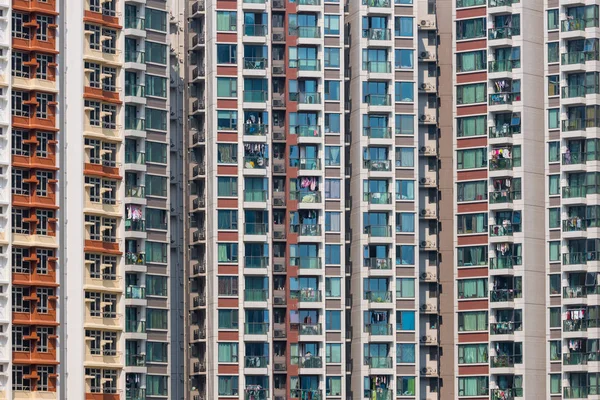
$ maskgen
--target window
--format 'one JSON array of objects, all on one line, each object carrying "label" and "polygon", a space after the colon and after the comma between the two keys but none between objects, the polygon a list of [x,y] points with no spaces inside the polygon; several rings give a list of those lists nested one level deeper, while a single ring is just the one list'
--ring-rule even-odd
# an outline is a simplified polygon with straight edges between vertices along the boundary
[{"label": "window", "polygon": [[154,30],[163,32],[167,32],[167,12],[147,7],[145,7],[145,29],[150,30]]},{"label": "window", "polygon": [[155,130],[166,131],[167,129],[167,110],[162,110],[149,108],[147,107],[145,111],[145,125],[147,129],[151,130]]},{"label": "window", "polygon": [[470,72],[482,70],[487,70],[487,50],[478,50],[476,51],[471,51],[459,53],[456,54],[456,64],[457,72]]},{"label": "window", "polygon": [[12,330],[12,351],[21,352],[30,352],[30,341],[25,339],[24,336],[29,336],[30,332],[30,328],[26,326],[17,326],[13,325]]},{"label": "window", "polygon": [[145,74],[145,91],[147,96],[166,98],[167,96],[167,78]]},{"label": "window", "polygon": [[415,213],[396,213],[396,233],[415,233]]},{"label": "window", "polygon": [[556,162],[560,161],[560,142],[558,141],[554,141],[552,142],[548,142],[548,161],[551,162]]},{"label": "window", "polygon": [[324,34],[327,35],[339,35],[340,33],[340,17],[336,15],[325,15],[324,18]]},{"label": "window", "polygon": [[24,63],[28,62],[30,58],[28,53],[24,53],[19,51],[13,51],[11,60],[12,68],[12,75],[18,77],[29,78],[29,66],[25,65]]},{"label": "window", "polygon": [[560,259],[560,242],[558,241],[552,241],[554,242],[549,242],[549,261],[553,262],[561,260]]},{"label": "window", "polygon": [[550,374],[550,394],[561,394],[562,392],[562,376],[559,372],[559,374]]},{"label": "window", "polygon": [[326,363],[341,363],[341,344],[326,343]]},{"label": "window", "polygon": [[237,144],[227,143],[217,143],[217,163],[222,164],[237,164]]},{"label": "window", "polygon": [[326,311],[326,330],[328,331],[332,331],[341,330],[341,311],[327,310]]},{"label": "window", "polygon": [[341,180],[339,179],[325,179],[325,198],[328,199],[340,199],[341,193]]},{"label": "window", "polygon": [[238,276],[218,276],[218,296],[238,296]]},{"label": "window", "polygon": [[487,279],[463,279],[457,280],[457,291],[458,299],[465,299],[486,298],[488,297],[487,288]]},{"label": "window", "polygon": [[395,82],[395,102],[414,102],[414,82]]},{"label": "window", "polygon": [[54,173],[50,171],[36,170],[36,177],[38,181],[36,188],[36,195],[42,197],[48,197],[48,187],[50,180],[54,180]]},{"label": "window", "polygon": [[30,379],[24,377],[30,375],[31,368],[29,366],[15,365],[12,368],[12,389],[20,391],[27,391],[31,390]]},{"label": "window", "polygon": [[[416,393],[415,388],[415,377],[409,376],[399,376],[396,378],[397,394],[399,396],[415,396]],[[398,4],[398,0],[396,0],[396,4]],[[408,1],[406,0],[400,0],[403,1]],[[413,0],[407,0],[412,1]]]},{"label": "window", "polygon": [[397,245],[396,248],[396,266],[407,265],[414,265],[415,261],[415,257],[414,255],[415,251],[415,247],[410,245]]},{"label": "window", "polygon": [[162,263],[167,263],[167,243],[162,243],[146,241],[146,245],[145,247],[146,253],[145,258],[147,262]]},{"label": "window", "polygon": [[559,127],[559,110],[558,108],[556,109],[549,109],[548,112],[548,129],[558,129]]},{"label": "window", "polygon": [[328,232],[340,232],[341,230],[341,213],[339,212],[326,212],[325,215],[325,231]]},{"label": "window", "polygon": [[412,180],[396,180],[396,200],[414,200],[415,188],[415,182]]},{"label": "window", "polygon": [[30,274],[30,265],[29,261],[26,261],[25,258],[28,258],[30,253],[28,248],[12,247],[12,272],[15,273]]},{"label": "window", "polygon": [[399,364],[411,363],[415,363],[415,345],[406,343],[396,343],[396,363]]},{"label": "window", "polygon": [[102,35],[104,38],[101,37],[102,52],[106,54],[116,54],[116,34],[117,36],[116,30],[107,28],[102,28]]},{"label": "window", "polygon": [[561,326],[561,308],[559,307],[550,307],[549,310],[549,327],[552,328],[560,328]]},{"label": "window", "polygon": [[146,319],[147,329],[151,329],[168,330],[168,310],[148,308],[146,311]]},{"label": "window", "polygon": [[461,247],[457,248],[457,263],[459,267],[464,266],[468,266],[487,265],[488,261],[488,250],[487,246],[470,246],[468,247]]},{"label": "window", "polygon": [[147,375],[146,378],[146,395],[151,396],[168,396],[168,384],[169,376]]},{"label": "window", "polygon": [[50,288],[36,288],[36,294],[38,298],[36,307],[36,311],[40,314],[47,314],[49,310],[49,297],[54,296],[54,289]]},{"label": "window", "polygon": [[237,363],[238,361],[238,343],[218,343],[218,362]]},{"label": "window", "polygon": [[414,115],[395,114],[395,126],[396,124],[395,133],[397,135],[414,135]]},{"label": "window", "polygon": [[559,62],[559,42],[552,42],[547,44],[548,52],[548,63],[555,63]]},{"label": "window", "polygon": [[48,72],[49,64],[54,62],[54,56],[42,54],[36,54],[36,59],[38,66],[36,72],[36,78],[46,80],[48,79]]},{"label": "window", "polygon": [[560,274],[553,274],[549,275],[549,287],[550,295],[557,295],[561,294],[561,278]]},{"label": "window", "polygon": [[217,11],[217,31],[230,31],[234,32],[237,31],[237,11]]},{"label": "window", "polygon": [[340,81],[335,81],[325,80],[325,91],[324,89],[325,95],[325,100],[328,101],[339,101],[340,99]]},{"label": "window", "polygon": [[150,163],[167,164],[167,144],[158,142],[146,141],[146,146],[145,161]]},{"label": "window", "polygon": [[341,392],[342,392],[341,388],[342,384],[341,381],[341,377],[337,376],[327,376],[326,379],[326,396],[341,396]]},{"label": "window", "polygon": [[460,171],[462,169],[483,168],[487,166],[487,148],[475,148],[477,149],[457,150],[457,167]]},{"label": "window", "polygon": [[168,343],[156,342],[146,342],[146,360],[149,362],[153,362],[164,363],[168,362]]},{"label": "window", "polygon": [[340,49],[338,48],[331,48],[327,47],[325,48],[324,49],[324,67],[327,68],[339,68],[340,66]]},{"label": "window", "polygon": [[462,137],[483,136],[487,135],[487,118],[486,114],[481,116],[477,116],[457,118],[457,137]]},{"label": "window", "polygon": [[218,329],[238,329],[239,322],[238,313],[238,309],[218,309]]},{"label": "window", "polygon": [[396,331],[415,331],[415,311],[405,311],[398,310],[396,313]]},{"label": "window", "polygon": [[217,97],[229,97],[233,98],[237,97],[237,78],[233,78],[219,77],[217,80]]},{"label": "window", "polygon": [[413,37],[413,29],[414,21],[413,23],[414,18],[410,17],[394,17],[394,33],[396,37]]},{"label": "window", "polygon": [[486,37],[486,29],[487,25],[486,18],[484,17],[482,18],[478,18],[463,20],[456,21],[456,40],[462,40]]},{"label": "window", "polygon": [[36,157],[47,158],[48,156],[48,147],[50,146],[50,142],[54,137],[53,133],[47,132],[41,132],[36,132],[36,137],[38,144],[36,150]]},{"label": "window", "polygon": [[414,50],[410,49],[395,49],[395,69],[414,69]]},{"label": "window", "polygon": [[559,361],[561,360],[562,352],[562,345],[561,340],[552,340],[549,342],[550,352],[549,350],[550,357],[550,361]]},{"label": "window", "polygon": [[238,263],[238,243],[218,243],[218,262],[225,263]]},{"label": "window", "polygon": [[411,278],[396,278],[396,296],[399,300],[399,298],[415,298],[415,279]]},{"label": "window", "polygon": [[559,10],[557,9],[547,10],[547,29],[548,31],[553,30],[555,30],[559,28]]},{"label": "window", "polygon": [[29,179],[30,175],[28,170],[13,168],[12,171],[12,193],[20,195],[29,195],[29,183],[25,182],[25,180]]},{"label": "window", "polygon": [[151,196],[166,197],[167,195],[167,189],[168,179],[167,177],[150,175],[146,175],[146,188],[145,192],[147,196]]},{"label": "window", "polygon": [[461,182],[457,183],[457,201],[460,202],[475,201],[479,201],[486,200],[488,196],[488,186],[487,181],[473,181],[471,182]]},{"label": "window", "polygon": [[459,385],[458,394],[460,396],[487,396],[489,391],[488,386],[488,376],[476,376],[472,377],[458,377],[458,387]]},{"label": "window", "polygon": [[218,396],[238,396],[238,376],[218,376]]},{"label": "window", "polygon": [[456,88],[457,104],[462,105],[480,103],[487,102],[487,83],[476,83],[474,84],[458,85]]},{"label": "window", "polygon": [[488,363],[488,344],[469,344],[467,345],[458,345],[458,364],[479,364]]},{"label": "window", "polygon": [[325,166],[340,166],[340,159],[341,147],[339,146],[325,146]]},{"label": "window", "polygon": [[168,294],[167,283],[168,285],[168,279],[166,276],[152,275],[146,275],[146,294],[149,296],[155,296],[166,297]]},{"label": "window", "polygon": [[13,11],[12,18],[12,37],[17,38],[29,39],[29,27],[24,25],[30,21],[30,17],[29,14],[25,14],[18,12]]},{"label": "window", "polygon": [[45,353],[49,351],[48,343],[50,339],[50,336],[54,335],[55,331],[53,327],[37,327],[36,332],[39,338],[36,347],[38,352]]},{"label": "window", "polygon": [[559,195],[560,193],[560,188],[559,183],[560,185],[560,175],[550,175],[549,178],[549,195]]},{"label": "window", "polygon": [[29,94],[30,93],[16,90],[12,90],[11,102],[12,110],[12,115],[16,116],[29,117],[30,113],[29,105],[25,104],[26,101],[29,101]]},{"label": "window", "polygon": [[395,165],[396,167],[405,168],[414,168],[414,148],[404,147],[396,147],[395,152],[395,158],[396,156]]},{"label": "window", "polygon": [[340,118],[340,114],[334,113],[326,113],[325,116],[325,133],[340,133],[341,129]]},{"label": "window", "polygon": [[237,130],[238,124],[237,111],[219,110],[217,113],[217,130],[224,130],[228,131]]},{"label": "window", "polygon": [[238,230],[238,210],[218,210],[218,230]]},{"label": "window", "polygon": [[548,96],[556,96],[560,95],[560,76],[558,75],[549,75],[548,78]]},{"label": "window", "polygon": [[166,65],[167,61],[167,45],[159,43],[152,42],[145,40],[145,57],[146,63],[153,63],[157,64]]},{"label": "window", "polygon": [[464,234],[483,233],[487,232],[488,218],[488,213],[473,213],[471,214],[461,214],[457,215],[457,234]]},{"label": "window", "polygon": [[25,297],[28,297],[30,293],[30,289],[25,287],[13,286],[12,291],[12,312],[29,313],[30,311],[30,304],[29,300],[25,300]]},{"label": "window", "polygon": [[327,244],[325,247],[325,264],[332,265],[341,265],[341,246],[339,245]]},{"label": "window", "polygon": [[217,44],[217,64],[237,64],[237,45],[233,44]]},{"label": "window", "polygon": [[458,312],[458,327],[460,332],[477,331],[486,331],[488,328],[488,311],[472,311],[468,312]]},{"label": "window", "polygon": [[561,223],[561,218],[560,207],[558,208],[551,208],[547,211],[549,211],[549,228],[551,229],[555,228],[559,228]]},{"label": "window", "polygon": [[12,210],[12,232],[22,234],[29,234],[29,223],[24,221],[25,219],[29,218],[29,210],[14,208]]},{"label": "window", "polygon": [[217,192],[218,196],[235,197],[238,195],[238,186],[237,177],[218,177],[217,180],[218,186],[218,190]]},{"label": "window", "polygon": [[325,280],[325,297],[328,298],[340,298],[341,296],[341,278],[330,277],[326,277]]}]

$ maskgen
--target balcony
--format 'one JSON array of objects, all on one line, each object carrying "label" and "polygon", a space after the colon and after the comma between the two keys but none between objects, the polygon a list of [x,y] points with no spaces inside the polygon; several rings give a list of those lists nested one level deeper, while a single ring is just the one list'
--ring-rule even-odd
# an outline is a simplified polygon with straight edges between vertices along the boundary
[{"label": "balcony", "polygon": [[318,356],[311,355],[309,356],[291,356],[290,359],[292,365],[297,365],[301,368],[323,368],[323,362],[322,357]]},{"label": "balcony", "polygon": [[392,236],[392,227],[387,225],[369,225],[364,228],[364,233],[368,235],[370,237],[380,237],[391,238]]},{"label": "balcony", "polygon": [[392,335],[394,331],[394,328],[392,324],[367,324],[365,327],[365,332],[373,336],[385,336]]},{"label": "balcony", "polygon": [[255,103],[264,103],[268,100],[267,99],[268,96],[266,91],[258,90],[244,90],[243,95],[243,100],[244,102]]},{"label": "balcony", "polygon": [[[305,400],[323,400],[322,390],[318,389],[290,389],[290,397],[294,399]],[[301,0],[306,1],[308,0]],[[311,0],[316,1],[318,0]]]},{"label": "balcony", "polygon": [[295,68],[301,71],[320,71],[321,67],[320,60],[316,59],[299,59],[295,60],[289,60],[289,68]]},{"label": "balcony", "polygon": [[489,230],[490,234],[491,237],[512,236],[513,236],[513,230],[511,225],[503,226],[505,225],[492,225]]},{"label": "balcony", "polygon": [[243,32],[244,36],[259,37],[266,37],[268,33],[268,26],[264,24],[244,24],[243,27]]},{"label": "balcony", "polygon": [[563,364],[566,365],[587,365],[588,363],[588,353],[565,353],[567,354],[563,354]]},{"label": "balcony", "polygon": [[363,167],[368,170],[374,172],[387,172],[392,170],[392,164],[391,160],[363,160]]},{"label": "balcony", "polygon": [[321,290],[303,289],[300,290],[290,290],[290,298],[297,300],[301,302],[322,302]]},{"label": "balcony", "polygon": [[141,152],[126,151],[125,154],[125,163],[128,164],[133,164],[144,165],[146,160],[145,159],[145,153]]},{"label": "balcony", "polygon": [[127,252],[126,251],[125,258],[125,265],[145,265],[145,253]]},{"label": "balcony", "polygon": [[321,192],[312,192],[297,191],[293,192],[290,192],[290,200],[295,200],[302,204],[308,204],[321,203],[322,199]]},{"label": "balcony", "polygon": [[371,257],[369,258],[364,258],[363,265],[368,268],[370,269],[377,270],[391,270],[393,265],[392,260],[391,258],[381,258]]},{"label": "balcony", "polygon": [[268,223],[245,223],[244,226],[244,233],[247,235],[266,235],[268,230]]},{"label": "balcony", "polygon": [[[376,390],[364,390],[365,397],[371,400],[393,400],[394,396],[394,391],[391,389],[384,388],[380,388]],[[399,392],[397,395],[399,397],[405,397],[408,395]],[[414,393],[409,396],[413,397]]]},{"label": "balcony", "polygon": [[297,158],[295,159],[290,159],[290,166],[298,168],[301,170],[309,171],[322,170],[321,161],[319,158]]},{"label": "balcony", "polygon": [[505,302],[512,301],[516,298],[521,298],[522,294],[521,290],[515,289],[499,289],[490,291],[490,302]]},{"label": "balcony", "polygon": [[588,328],[588,321],[586,320],[580,319],[578,320],[563,320],[563,332],[586,332]]},{"label": "balcony", "polygon": [[246,301],[257,302],[262,302],[267,300],[268,296],[268,291],[265,289],[245,289],[244,292],[244,300]]},{"label": "balcony", "polygon": [[368,365],[370,369],[371,368],[378,369],[388,368],[392,368],[393,362],[393,361],[392,357],[365,357],[365,365]]},{"label": "balcony", "polygon": [[145,129],[145,119],[137,118],[125,118],[125,130],[131,130],[144,131]]},{"label": "balcony", "polygon": [[291,224],[290,227],[290,232],[298,234],[301,236],[309,236],[313,237],[322,235],[322,230],[320,224]]},{"label": "balcony", "polygon": [[146,361],[145,354],[126,354],[126,366],[140,367],[144,367],[146,365]]},{"label": "balcony", "polygon": [[145,333],[146,331],[146,321],[142,321],[132,320],[127,319],[125,324],[126,332],[131,333]]},{"label": "balcony", "polygon": [[141,198],[141,199],[145,198],[145,186],[126,186],[125,193],[125,197],[137,198]]},{"label": "balcony", "polygon": [[561,32],[585,31],[586,28],[591,27],[599,27],[599,18],[578,18],[576,19],[561,20]]},{"label": "balcony", "polygon": [[137,17],[134,15],[126,15],[124,19],[124,25],[125,29],[136,29],[141,30],[145,29],[145,19],[143,18]]},{"label": "balcony", "polygon": [[513,203],[513,200],[521,200],[521,192],[519,191],[512,192],[508,190],[503,190],[501,191],[495,191],[489,193],[489,200],[490,204]]},{"label": "balcony", "polygon": [[146,231],[145,220],[141,220],[125,219],[125,231],[128,232],[144,232]]},{"label": "balcony", "polygon": [[298,267],[301,269],[322,269],[322,263],[320,257],[290,257],[290,265],[293,266]]},{"label": "balcony", "polygon": [[523,388],[510,388],[506,389],[490,389],[491,400],[514,400],[515,398],[519,398],[523,397]]},{"label": "balcony", "polygon": [[126,391],[126,400],[146,400],[146,389],[137,389],[127,388]]},{"label": "balcony", "polygon": [[[296,101],[300,104],[311,104],[320,105],[321,103],[321,97],[320,93],[316,92],[299,92],[294,96],[290,92],[290,100],[293,100],[293,97],[297,97],[296,98]],[[314,136],[312,135],[307,135],[310,136]]]},{"label": "balcony", "polygon": [[372,192],[368,193],[363,193],[363,200],[368,203],[374,205],[384,205],[391,204],[393,197],[391,193],[387,192]]},{"label": "balcony", "polygon": [[489,127],[489,131],[488,138],[493,139],[509,138],[516,134],[521,133],[521,125],[514,125],[516,126],[511,125],[511,126]]},{"label": "balcony", "polygon": [[127,84],[125,86],[125,96],[141,97],[145,97],[145,85]]},{"label": "balcony", "polygon": [[289,36],[296,36],[300,38],[310,38],[308,39],[317,38],[321,38],[321,32],[320,27],[314,26],[301,26],[297,27],[289,27]]},{"label": "balcony", "polygon": [[563,399],[581,399],[588,398],[589,388],[587,387],[581,386],[583,387],[564,387],[563,390]]},{"label": "balcony", "polygon": [[364,127],[363,130],[363,136],[367,136],[371,139],[390,139],[392,136],[392,128],[390,127]]},{"label": "balcony", "polygon": [[145,63],[145,52],[141,51],[125,51],[125,62],[127,62],[143,64]]},{"label": "balcony", "polygon": [[502,92],[500,93],[495,93],[489,94],[489,106],[510,105],[516,101],[521,101],[521,92]]},{"label": "balcony", "polygon": [[391,291],[370,291],[366,292],[366,300],[370,303],[391,303],[393,298],[392,293]]},{"label": "balcony", "polygon": [[244,400],[266,400],[270,399],[269,395],[269,391],[268,389],[250,388],[246,388],[244,392]]},{"label": "balcony", "polygon": [[598,255],[599,257],[599,252],[585,252],[587,253],[579,252],[574,252],[572,253],[564,253],[563,256],[563,261],[562,259],[564,265],[578,265],[587,264],[588,261],[595,261],[599,260]]},{"label": "balcony", "polygon": [[[579,185],[581,186],[567,186],[562,188],[562,197],[566,199],[573,198],[585,198],[587,194],[588,190],[588,186]],[[589,193],[595,193],[593,191]]]},{"label": "balcony", "polygon": [[268,125],[264,124],[254,124],[250,123],[252,124],[244,124],[244,135],[257,136],[265,136],[268,131]]},{"label": "balcony", "polygon": [[579,217],[573,217],[562,221],[562,232],[579,232],[586,231],[588,226],[593,227],[598,227],[598,219],[586,219]]},{"label": "balcony", "polygon": [[269,323],[260,323],[255,322],[251,323],[245,323],[244,326],[244,332],[245,334],[256,335],[266,335],[269,330]]},{"label": "balcony", "polygon": [[515,256],[498,256],[500,257],[490,258],[489,261],[489,265],[490,269],[495,270],[513,269],[513,265],[521,265],[521,257]]}]

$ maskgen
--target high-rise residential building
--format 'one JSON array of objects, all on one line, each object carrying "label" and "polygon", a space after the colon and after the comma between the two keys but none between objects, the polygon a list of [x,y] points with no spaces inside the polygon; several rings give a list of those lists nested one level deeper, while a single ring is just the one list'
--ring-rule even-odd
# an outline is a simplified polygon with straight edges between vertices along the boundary
[{"label": "high-rise residential building", "polygon": [[301,400],[592,399],[600,395],[598,187],[599,5],[593,0],[0,0],[0,399],[173,400]]}]

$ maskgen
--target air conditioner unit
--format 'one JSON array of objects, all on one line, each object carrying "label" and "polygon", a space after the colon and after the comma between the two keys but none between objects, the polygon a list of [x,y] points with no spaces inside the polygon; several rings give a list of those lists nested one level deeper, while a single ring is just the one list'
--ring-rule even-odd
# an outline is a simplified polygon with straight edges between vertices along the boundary
[{"label": "air conditioner unit", "polygon": [[430,58],[430,53],[426,51],[422,51],[421,53],[420,51],[419,57],[422,59],[426,59]]},{"label": "air conditioner unit", "polygon": [[425,303],[427,304],[422,304],[420,308],[423,311],[435,311],[437,310],[437,306],[433,304],[429,304]]},{"label": "air conditioner unit", "polygon": [[433,86],[429,83],[422,83],[420,86],[421,89],[426,91],[427,90],[432,90],[433,88]]},{"label": "air conditioner unit", "polygon": [[431,272],[422,272],[420,276],[422,280],[432,281],[436,280],[436,274]]},{"label": "air conditioner unit", "polygon": [[273,200],[273,204],[276,206],[284,206],[285,204],[283,200],[284,199],[278,198],[274,198]]},{"label": "air conditioner unit", "polygon": [[275,297],[274,300],[274,304],[277,305],[285,305],[286,303],[285,299],[281,297]]},{"label": "air conditioner unit", "polygon": [[274,231],[274,238],[277,239],[285,239],[285,232],[279,231]]},{"label": "air conditioner unit", "polygon": [[280,363],[275,363],[274,366],[274,370],[277,371],[285,371],[287,369],[286,364]]},{"label": "air conditioner unit", "polygon": [[285,39],[285,35],[282,33],[273,33],[272,37],[273,39],[273,41],[284,41]]},{"label": "air conditioner unit", "polygon": [[274,271],[277,272],[282,272],[286,269],[285,268],[283,264],[275,264],[273,268]]},{"label": "air conditioner unit", "polygon": [[279,338],[284,338],[286,336],[284,331],[280,330],[275,330],[274,333],[274,337]]},{"label": "air conditioner unit", "polygon": [[273,102],[273,106],[276,107],[284,107],[285,105],[285,103],[281,100],[275,100],[274,98]]},{"label": "air conditioner unit", "polygon": [[280,66],[273,66],[273,74],[277,74],[279,75],[284,74],[284,67]]},{"label": "air conditioner unit", "polygon": [[275,166],[274,164],[274,172],[282,173],[285,172],[285,166],[280,164],[276,164]]},{"label": "air conditioner unit", "polygon": [[424,185],[430,183],[430,178],[422,177],[419,182]]}]

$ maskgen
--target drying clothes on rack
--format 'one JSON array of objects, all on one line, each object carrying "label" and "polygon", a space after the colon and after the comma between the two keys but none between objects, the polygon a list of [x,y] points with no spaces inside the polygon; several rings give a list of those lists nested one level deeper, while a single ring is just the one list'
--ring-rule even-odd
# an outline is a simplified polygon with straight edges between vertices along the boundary
[{"label": "drying clothes on rack", "polygon": [[580,339],[570,339],[568,342],[568,347],[570,351],[578,351],[585,350],[584,347],[584,341]]},{"label": "drying clothes on rack", "polygon": [[371,322],[376,324],[379,323],[384,323],[388,321],[388,319],[387,312],[380,312],[376,311],[378,312],[372,312],[371,315]]},{"label": "drying clothes on rack", "polygon": [[246,390],[245,388],[246,394],[246,398],[249,400],[260,400],[263,389],[261,385],[246,385]]},{"label": "drying clothes on rack", "polygon": [[126,210],[127,215],[127,219],[132,220],[139,220],[143,219],[143,214],[141,206],[137,205],[127,205]]},{"label": "drying clothes on rack", "polygon": [[312,191],[314,191],[318,189],[318,178],[314,177],[303,177],[305,178],[301,178],[300,185],[301,188],[308,188]]}]

